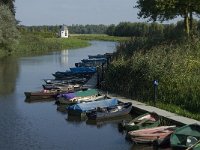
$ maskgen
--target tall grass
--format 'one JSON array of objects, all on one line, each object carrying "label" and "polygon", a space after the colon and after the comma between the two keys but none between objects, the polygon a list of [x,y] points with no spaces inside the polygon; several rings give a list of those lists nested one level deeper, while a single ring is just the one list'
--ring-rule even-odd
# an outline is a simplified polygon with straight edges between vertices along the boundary
[{"label": "tall grass", "polygon": [[200,45],[200,41],[195,41],[189,42],[185,41],[182,43],[168,43],[156,40],[155,42],[151,40],[146,39],[144,40],[135,40],[123,43],[118,48],[117,54],[114,60],[107,70],[105,79],[107,84],[107,89],[127,96],[136,99],[138,99],[144,102],[153,102],[154,97],[153,86],[153,82],[155,79],[159,81],[158,92],[158,101],[161,103],[172,105],[182,109],[191,113],[200,113]]},{"label": "tall grass", "polygon": [[45,38],[41,36],[38,35],[24,34],[21,38],[17,47],[15,51],[15,53],[29,53],[46,52],[59,50],[66,49],[70,49],[84,47],[89,46],[89,44],[87,41],[78,39],[76,38],[54,38],[56,37],[49,38]]}]

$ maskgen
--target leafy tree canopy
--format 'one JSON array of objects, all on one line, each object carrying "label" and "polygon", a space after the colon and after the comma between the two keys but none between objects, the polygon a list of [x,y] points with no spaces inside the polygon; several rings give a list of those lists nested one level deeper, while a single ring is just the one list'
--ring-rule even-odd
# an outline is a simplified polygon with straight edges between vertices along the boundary
[{"label": "leafy tree canopy", "polygon": [[17,43],[17,39],[19,38],[19,33],[16,26],[16,21],[14,16],[11,12],[8,6],[4,5],[0,5],[0,37],[0,49],[5,51],[10,52],[15,48],[15,44]]},{"label": "leafy tree canopy", "polygon": [[188,25],[190,24],[191,26],[193,18],[193,14],[199,15],[200,13],[200,1],[198,0],[138,0],[137,3],[137,5],[135,7],[139,9],[139,13],[138,14],[139,18],[148,18],[150,22],[151,21],[164,21],[173,19],[179,16],[183,17],[184,18],[185,26],[185,30],[188,35],[190,32],[190,28],[193,27]]}]

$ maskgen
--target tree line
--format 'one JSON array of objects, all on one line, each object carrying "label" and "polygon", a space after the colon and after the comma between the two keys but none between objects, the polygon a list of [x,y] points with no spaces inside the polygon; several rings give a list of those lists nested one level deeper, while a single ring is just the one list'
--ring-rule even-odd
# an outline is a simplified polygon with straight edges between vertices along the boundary
[{"label": "tree line", "polygon": [[[70,33],[71,34],[105,34],[107,29],[107,26],[102,24],[98,25],[81,25],[75,24],[77,25],[71,25],[67,26]],[[20,26],[20,31],[25,32],[49,32],[58,33],[59,30],[61,25],[55,25],[49,26],[43,25],[45,26]]]},{"label": "tree line", "polygon": [[[129,22],[122,22],[117,25],[112,25],[108,26],[106,34],[110,35],[111,36],[133,37],[156,37],[170,39],[184,38],[185,36],[184,25],[184,21],[178,21],[175,25],[174,23],[168,24],[161,24],[156,22],[150,23],[143,23],[137,22],[133,23]],[[193,29],[189,32],[191,32],[190,34],[194,36],[199,36],[200,32],[200,21],[194,20],[192,25]]]}]

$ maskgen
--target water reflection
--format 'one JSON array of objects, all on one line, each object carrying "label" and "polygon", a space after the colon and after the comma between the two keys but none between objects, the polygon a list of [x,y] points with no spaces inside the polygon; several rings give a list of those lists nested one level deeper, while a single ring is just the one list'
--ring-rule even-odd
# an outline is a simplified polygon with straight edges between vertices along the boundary
[{"label": "water reflection", "polygon": [[71,115],[67,115],[67,119],[66,119],[69,123],[78,124],[85,121],[87,118],[85,117],[75,116]]},{"label": "water reflection", "polygon": [[18,75],[19,69],[19,67],[18,62],[16,58],[11,56],[7,56],[0,59],[0,95],[7,95],[13,93],[15,91],[16,79]]},{"label": "water reflection", "polygon": [[[96,120],[88,119],[86,122],[87,125],[97,126],[95,127],[100,128],[107,124],[118,124],[122,122],[124,120],[131,120],[132,116],[131,118],[131,115],[127,115],[122,117],[117,117],[108,119],[100,120]],[[118,129],[120,132],[119,128],[118,126]]]},{"label": "water reflection", "polygon": [[166,148],[162,148],[151,145],[135,144],[132,144],[132,146],[130,150],[172,150],[172,149],[168,147]]},{"label": "water reflection", "polygon": [[69,65],[68,67],[68,63],[69,57],[68,59],[69,55],[68,52],[69,54],[68,50],[62,50],[61,53],[60,57],[60,61],[61,65],[66,65],[68,69]]}]

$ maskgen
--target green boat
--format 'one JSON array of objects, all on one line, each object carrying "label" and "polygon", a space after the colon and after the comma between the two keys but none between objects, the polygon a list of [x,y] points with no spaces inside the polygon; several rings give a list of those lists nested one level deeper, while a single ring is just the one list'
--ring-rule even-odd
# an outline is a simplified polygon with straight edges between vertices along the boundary
[{"label": "green boat", "polygon": [[200,150],[200,143],[198,144],[195,146],[194,146],[193,150]]},{"label": "green boat", "polygon": [[125,130],[130,131],[142,129],[148,128],[157,127],[160,125],[160,119],[158,114],[154,112],[149,112],[151,113],[146,113],[137,117],[131,121],[127,123],[123,123],[122,125]]},{"label": "green boat", "polygon": [[170,141],[171,147],[178,149],[186,149],[193,146],[193,145],[196,145],[196,146],[194,146],[195,147],[190,149],[193,150],[200,150],[200,147],[198,143],[197,145],[196,144],[198,141],[199,143],[200,137],[200,125],[198,124],[188,124],[190,125],[186,125],[182,127],[176,129],[172,135],[171,134]]}]

